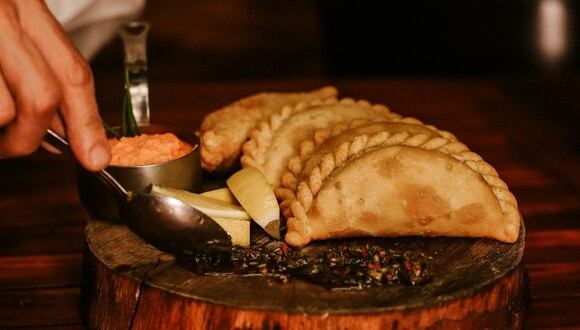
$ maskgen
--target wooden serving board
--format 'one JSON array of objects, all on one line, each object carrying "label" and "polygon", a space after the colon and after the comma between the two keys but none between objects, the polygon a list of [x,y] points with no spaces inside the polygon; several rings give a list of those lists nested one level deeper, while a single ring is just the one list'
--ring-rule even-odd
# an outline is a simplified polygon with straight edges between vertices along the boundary
[{"label": "wooden serving board", "polygon": [[[518,265],[522,257],[524,245],[524,227],[516,244],[506,244],[489,239],[417,238],[375,239],[371,241],[386,247],[404,250],[420,250],[434,257],[431,265],[433,281],[423,286],[390,285],[360,290],[327,290],[317,285],[295,279],[285,284],[260,276],[245,277],[233,275],[211,276],[195,274],[177,265],[173,256],[162,252],[147,244],[121,224],[90,219],[86,228],[85,272],[83,298],[87,320],[91,328],[168,329],[186,328],[195,329],[255,329],[360,328],[369,329],[433,327],[463,327],[520,328],[522,322],[524,285],[523,267]],[[312,248],[323,248],[337,243],[332,241],[315,244]]]}]

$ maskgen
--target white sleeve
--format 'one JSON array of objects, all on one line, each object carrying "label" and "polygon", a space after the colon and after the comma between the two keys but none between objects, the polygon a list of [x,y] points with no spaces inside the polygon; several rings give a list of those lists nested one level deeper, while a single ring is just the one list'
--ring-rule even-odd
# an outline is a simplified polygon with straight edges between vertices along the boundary
[{"label": "white sleeve", "polygon": [[144,7],[146,0],[45,0],[47,5],[53,14],[58,20],[69,35],[85,58],[90,59],[97,53],[99,49],[113,37],[121,24],[136,17]]}]

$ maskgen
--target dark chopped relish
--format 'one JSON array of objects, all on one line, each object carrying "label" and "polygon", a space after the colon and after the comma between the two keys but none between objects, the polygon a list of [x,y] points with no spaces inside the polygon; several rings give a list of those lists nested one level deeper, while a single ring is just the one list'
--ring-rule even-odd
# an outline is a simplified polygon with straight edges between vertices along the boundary
[{"label": "dark chopped relish", "polygon": [[428,262],[431,258],[421,253],[407,251],[399,252],[370,244],[361,245],[343,244],[313,253],[307,253],[302,250],[294,249],[284,243],[276,247],[256,246],[248,248],[233,247],[231,255],[211,255],[200,253],[179,257],[178,262],[183,266],[195,272],[205,274],[230,273],[242,275],[261,274],[273,277],[283,282],[287,282],[290,278],[294,277],[329,288],[362,288],[380,286],[386,284],[422,285],[430,281]]}]

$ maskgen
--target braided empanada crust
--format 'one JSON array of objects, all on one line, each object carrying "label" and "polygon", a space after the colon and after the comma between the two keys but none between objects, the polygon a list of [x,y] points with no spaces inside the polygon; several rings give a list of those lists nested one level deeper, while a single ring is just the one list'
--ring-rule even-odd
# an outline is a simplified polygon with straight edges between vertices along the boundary
[{"label": "braided empanada crust", "polygon": [[294,105],[301,102],[308,102],[313,100],[335,98],[338,93],[336,88],[329,86],[320,89],[301,93],[261,93],[244,98],[210,114],[205,117],[198,132],[201,143],[201,153],[202,167],[209,172],[228,170],[236,163],[240,155],[242,145],[248,138],[250,132],[260,120],[266,119],[272,114],[278,112],[286,105]]},{"label": "braided empanada crust", "polygon": [[[280,178],[286,167],[287,159],[293,156],[298,149],[298,143],[317,129],[325,128],[346,120],[352,120],[358,118],[373,121],[396,121],[403,120],[400,115],[392,112],[384,105],[374,105],[364,100],[355,100],[347,98],[339,100],[332,99],[323,101],[304,102],[293,106],[286,106],[281,111],[270,116],[268,120],[261,121],[250,133],[250,138],[242,147],[243,154],[241,158],[242,167],[252,166],[260,170],[274,187],[279,186]],[[415,119],[407,119],[414,123],[421,123]]]},{"label": "braided empanada crust", "polygon": [[332,152],[321,157],[317,165],[301,179],[296,182],[293,189],[283,188],[277,191],[281,206],[287,218],[288,233],[285,240],[290,244],[297,246],[303,246],[313,239],[309,223],[309,215],[313,202],[327,181],[349,163],[355,161],[366,153],[390,147],[415,148],[446,155],[467,166],[479,176],[491,190],[501,209],[503,216],[502,223],[504,227],[494,238],[508,242],[516,241],[519,230],[520,217],[517,206],[517,201],[504,182],[500,179],[496,170],[478,155],[470,150],[462,143],[440,136],[431,136],[424,134],[411,134],[407,132],[399,132],[394,134],[385,131],[370,135],[363,134],[343,143]]},{"label": "braided empanada crust", "polygon": [[431,125],[425,125],[415,118],[407,117],[383,122],[375,122],[365,119],[356,119],[349,122],[342,122],[335,125],[331,128],[322,129],[314,132],[311,139],[307,139],[300,143],[298,154],[290,158],[288,162],[287,169],[281,176],[281,188],[295,189],[295,184],[299,175],[304,171],[309,172],[312,165],[318,160],[320,155],[332,151],[340,141],[362,134],[375,134],[381,131],[402,131],[406,130],[410,133],[423,133],[429,135],[435,135],[444,137],[452,141],[457,141],[457,139],[451,132],[440,130]]}]

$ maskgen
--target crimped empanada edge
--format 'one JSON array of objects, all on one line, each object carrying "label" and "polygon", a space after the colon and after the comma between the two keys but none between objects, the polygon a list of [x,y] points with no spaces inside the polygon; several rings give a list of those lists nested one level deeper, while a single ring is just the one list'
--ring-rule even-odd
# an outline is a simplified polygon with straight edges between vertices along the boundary
[{"label": "crimped empanada edge", "polygon": [[[366,119],[355,119],[348,122],[342,122],[337,124],[330,128],[321,129],[314,132],[311,139],[307,139],[300,143],[299,148],[298,155],[290,158],[287,164],[287,168],[281,176],[281,187],[291,189],[295,189],[295,184],[297,180],[297,176],[301,173],[304,162],[315,152],[318,147],[328,140],[348,130],[355,129],[364,126],[379,123]],[[385,120],[385,122],[399,123],[415,125],[420,125],[425,127],[452,141],[457,141],[455,135],[448,131],[441,130],[432,125],[426,125],[416,118],[410,117],[403,117]]]},{"label": "crimped empanada edge", "polygon": [[268,119],[260,121],[250,133],[250,138],[242,147],[242,154],[241,161],[242,167],[246,167],[251,166],[263,171],[263,167],[265,154],[271,144],[272,138],[275,133],[289,117],[296,113],[321,106],[335,105],[356,105],[372,109],[380,113],[389,114],[393,114],[388,107],[378,104],[372,104],[365,100],[355,100],[351,98],[346,98],[340,99],[332,98],[324,100],[317,100],[309,102],[301,102],[294,106],[285,106],[280,112],[272,114]]},{"label": "crimped empanada edge", "polygon": [[[218,118],[222,116],[231,117],[236,112],[247,110],[242,107],[243,102],[250,103],[257,99],[268,95],[283,94],[286,92],[262,92],[245,97],[227,105],[209,114],[205,117],[196,133],[200,139],[200,147],[202,168],[210,172],[221,170],[230,167],[239,157],[241,153],[241,148],[247,138],[240,142],[235,147],[224,150],[227,143],[232,143],[232,141],[227,141],[228,137],[215,129],[216,123],[222,121]],[[320,88],[305,92],[296,92],[294,93],[310,94],[314,93],[327,94],[319,99],[335,99],[338,94],[337,88],[333,86],[325,86]]]},{"label": "crimped empanada edge", "polygon": [[321,157],[319,164],[314,168],[304,181],[298,182],[294,191],[287,188],[278,189],[278,196],[282,199],[280,204],[287,219],[288,232],[285,239],[290,245],[303,246],[309,242],[310,238],[306,224],[308,220],[308,212],[313,201],[327,178],[335,171],[346,164],[346,161],[362,154],[371,149],[396,146],[407,146],[440,152],[450,156],[465,164],[477,173],[481,175],[489,186],[499,203],[507,223],[515,223],[519,224],[520,218],[516,199],[510,191],[504,181],[499,178],[497,171],[477,154],[471,151],[463,144],[457,141],[452,141],[444,137],[429,137],[423,134],[417,134],[413,135],[403,131],[392,135],[387,132],[380,132],[372,135],[363,134],[354,138],[349,142],[344,142],[333,152]]}]

